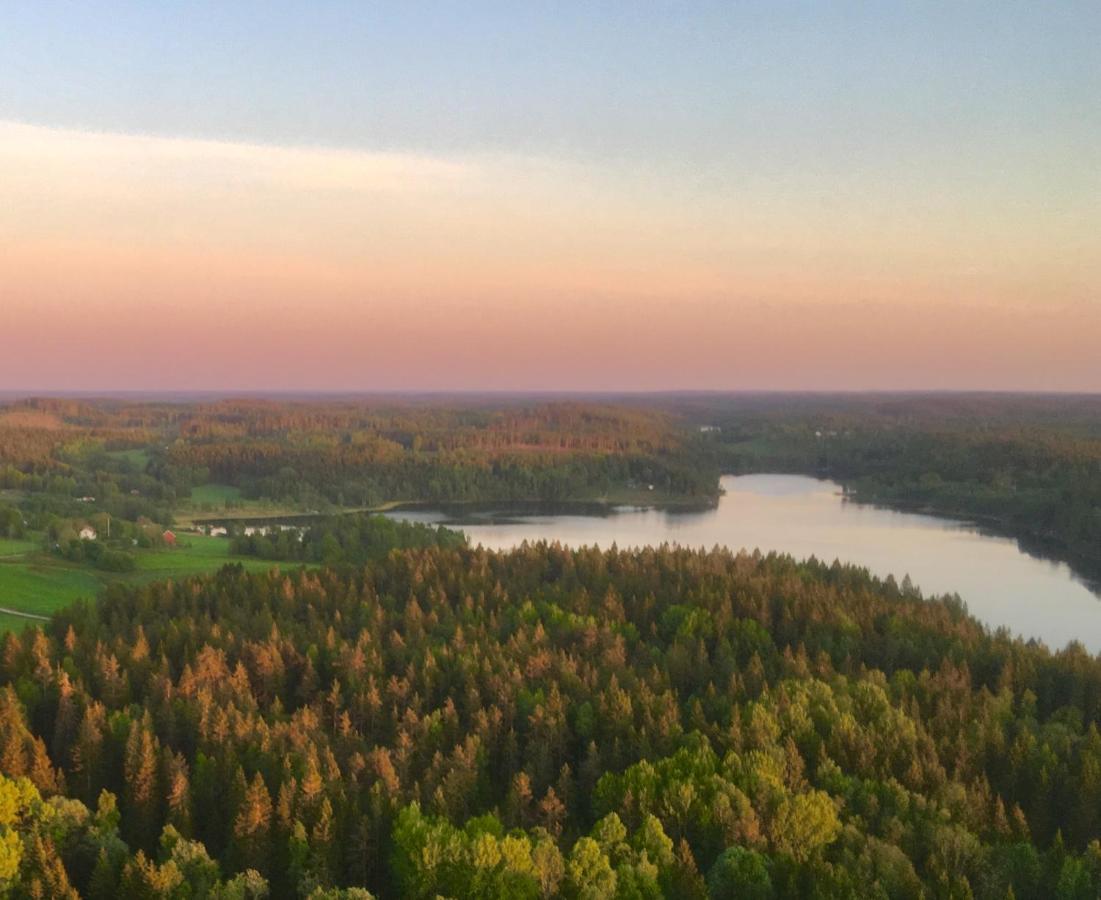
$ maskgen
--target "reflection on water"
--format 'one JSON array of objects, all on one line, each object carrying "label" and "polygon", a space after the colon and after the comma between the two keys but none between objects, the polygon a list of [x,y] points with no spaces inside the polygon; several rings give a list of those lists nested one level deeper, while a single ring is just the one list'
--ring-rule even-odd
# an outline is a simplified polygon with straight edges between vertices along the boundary
[{"label": "reflection on water", "polygon": [[987,535],[964,523],[847,502],[836,483],[793,475],[725,476],[721,483],[726,492],[716,507],[691,511],[669,511],[623,507],[508,507],[394,511],[391,515],[401,519],[452,524],[466,532],[471,541],[492,548],[510,548],[524,541],[549,540],[568,544],[631,547],[671,542],[691,547],[776,550],[802,558],[813,555],[822,560],[856,563],[883,577],[892,573],[899,581],[906,574],[927,594],[958,593],[975,616],[994,626],[1006,626],[1016,634],[1039,638],[1055,648],[1077,638],[1093,652],[1101,651],[1101,601],[1065,564],[1036,558],[1021,551],[1015,540]]}]

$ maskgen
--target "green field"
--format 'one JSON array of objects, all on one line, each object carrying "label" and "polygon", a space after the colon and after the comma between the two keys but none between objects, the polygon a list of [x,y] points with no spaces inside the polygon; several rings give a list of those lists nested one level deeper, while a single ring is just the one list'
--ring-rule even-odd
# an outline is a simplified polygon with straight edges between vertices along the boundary
[{"label": "green field", "polygon": [[199,566],[221,565],[229,561],[229,542],[226,538],[187,534],[178,536],[178,546],[171,548],[160,548],[153,550],[139,551],[135,553],[139,571],[159,571],[170,572],[195,570]]},{"label": "green field", "polygon": [[190,500],[193,505],[200,505],[223,506],[227,502],[237,502],[241,496],[239,488],[228,485],[211,483],[191,488]]},{"label": "green field", "polygon": [[[321,510],[267,500],[242,499],[234,502],[231,507],[225,508],[220,504],[206,504],[205,509],[190,502],[175,510],[173,516],[175,524],[182,529],[190,528],[194,524],[200,522],[235,520],[255,520],[275,518],[288,518],[298,516],[313,516],[318,514]],[[362,507],[342,507],[335,510],[339,512],[367,511]]]},{"label": "green field", "polygon": [[91,597],[97,594],[105,582],[101,576],[90,569],[78,567],[49,559],[27,561],[9,562],[0,563],[0,606],[39,615],[47,616],[79,597]]},{"label": "green field", "polygon": [[40,621],[12,615],[4,613],[0,613],[0,635],[11,630],[19,634],[22,630],[29,625],[38,625],[45,624]]},{"label": "green field", "polygon": [[107,455],[115,459],[127,460],[137,471],[144,472],[148,463],[150,458],[148,450],[141,448],[133,448],[124,450],[110,451]]},{"label": "green field", "polygon": [[27,539],[18,539],[0,538],[0,558],[18,555],[23,555],[32,552],[37,549],[40,545],[38,541]]},{"label": "green field", "polygon": [[179,537],[179,546],[170,549],[164,548],[136,553],[138,568],[137,572],[117,577],[123,580],[145,581],[163,577],[181,576],[213,571],[230,562],[240,562],[249,570],[265,570],[271,567],[272,562],[259,559],[230,557],[229,542],[226,538],[187,534]]},{"label": "green field", "polygon": [[[45,553],[34,553],[15,559],[0,560],[0,606],[47,617],[79,597],[94,597],[106,585],[113,582],[140,583],[212,572],[231,562],[238,562],[251,571],[265,571],[278,563],[267,560],[230,557],[229,541],[225,538],[186,534],[180,536],[178,547],[133,551],[138,569],[128,573],[111,573],[73,564]],[[20,629],[31,620],[0,612],[0,632]],[[13,546],[18,543],[23,550],[37,550],[36,542],[8,542]]]}]

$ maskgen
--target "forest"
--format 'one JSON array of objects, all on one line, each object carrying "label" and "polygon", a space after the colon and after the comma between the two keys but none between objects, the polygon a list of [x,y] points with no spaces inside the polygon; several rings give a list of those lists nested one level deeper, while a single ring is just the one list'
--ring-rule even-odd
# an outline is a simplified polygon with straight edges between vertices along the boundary
[{"label": "forest", "polygon": [[1096,897],[1101,889],[1101,664],[1075,644],[1058,652],[985,630],[955,599],[922,597],[914,588],[847,566],[768,555],[661,548],[624,552],[530,544],[506,554],[439,541],[425,531],[425,546],[396,549],[369,564],[247,572],[233,564],[213,575],[110,588],[97,602],[78,602],[39,628],[5,636],[0,652],[0,885],[18,897],[795,897]]}]

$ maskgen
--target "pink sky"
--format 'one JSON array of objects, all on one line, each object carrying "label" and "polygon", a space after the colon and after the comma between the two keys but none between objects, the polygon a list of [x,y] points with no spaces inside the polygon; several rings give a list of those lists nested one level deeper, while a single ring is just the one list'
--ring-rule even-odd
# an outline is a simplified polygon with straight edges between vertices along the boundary
[{"label": "pink sky", "polygon": [[673,170],[503,155],[438,157],[89,133],[0,122],[0,389],[811,389],[976,388],[1101,391],[1101,241],[1096,198],[1047,209],[1042,194],[1027,188],[1002,196],[983,183],[933,184],[921,178],[855,185],[797,174],[782,185],[749,176],[709,187]]}]

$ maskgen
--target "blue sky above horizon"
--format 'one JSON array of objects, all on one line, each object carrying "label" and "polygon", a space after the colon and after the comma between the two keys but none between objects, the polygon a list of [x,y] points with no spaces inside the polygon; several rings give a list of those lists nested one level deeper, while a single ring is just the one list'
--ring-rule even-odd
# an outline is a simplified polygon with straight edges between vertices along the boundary
[{"label": "blue sky above horizon", "polygon": [[[6,4],[0,38],[0,114],[8,155],[0,147],[0,235],[17,250],[1,268],[14,297],[8,332],[41,343],[31,312],[84,297],[73,317],[126,318],[128,286],[173,283],[147,310],[171,329],[188,302],[207,316],[229,301],[273,318],[277,347],[296,334],[330,350],[292,354],[288,386],[299,384],[318,360],[331,367],[304,388],[433,387],[458,373],[461,388],[491,387],[505,370],[524,388],[783,387],[1009,387],[1101,389],[1081,336],[1100,325],[1101,4],[951,3],[496,4],[64,3]],[[389,343],[461,340],[466,349],[443,355],[445,374],[405,371],[395,355],[363,368],[329,332],[282,312],[319,297],[327,318],[339,328]],[[599,356],[634,309],[644,352],[674,344],[669,369]],[[534,359],[531,350],[562,311],[590,327],[590,338],[562,336],[555,352],[574,366],[565,377]],[[814,350],[810,366],[781,371],[775,345],[793,334],[791,352],[812,352],[817,334],[838,340],[838,354]],[[143,360],[121,345],[101,387],[124,387]],[[855,368],[844,334],[896,348]],[[303,194],[336,165],[344,201]],[[274,260],[298,273],[276,290],[253,273]],[[728,328],[741,363],[728,361],[704,322]],[[21,377],[41,364],[13,352],[0,380]],[[734,333],[738,322],[751,323],[770,347],[741,347]],[[43,367],[35,386],[61,386],[74,375]],[[82,286],[42,278],[64,260]],[[936,354],[973,357],[973,367],[933,367]],[[399,182],[408,194],[379,202],[378,183]],[[235,372],[214,368],[217,384],[169,383],[163,388],[218,386]],[[899,356],[898,342],[916,335],[926,342]],[[1018,369],[1003,361],[1021,350]]]},{"label": "blue sky above horizon", "polygon": [[720,163],[734,146],[768,148],[770,153],[847,151],[855,145],[883,151],[946,142],[958,150],[970,149],[960,141],[985,135],[1007,145],[1029,145],[1029,127],[1059,126],[1059,138],[1084,150],[1097,140],[1101,6],[1095,3],[864,3],[526,4],[444,3],[398,4],[248,2],[108,3],[12,3],[0,36],[0,98],[4,118],[71,129],[384,150],[467,152],[497,151]]}]

